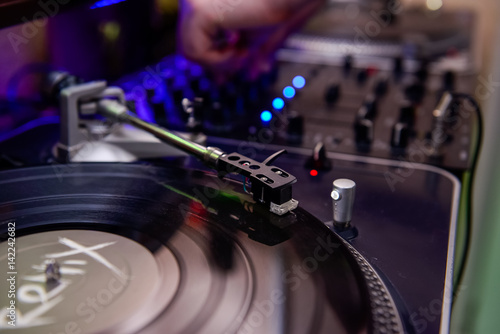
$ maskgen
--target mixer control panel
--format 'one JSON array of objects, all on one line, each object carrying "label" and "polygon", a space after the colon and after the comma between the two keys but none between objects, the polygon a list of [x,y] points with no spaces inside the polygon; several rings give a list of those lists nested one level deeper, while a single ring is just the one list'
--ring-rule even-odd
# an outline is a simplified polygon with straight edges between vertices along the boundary
[{"label": "mixer control panel", "polygon": [[[435,109],[445,93],[451,91],[469,93],[474,91],[476,75],[462,71],[436,70],[423,60],[411,71],[405,71],[404,61],[400,58],[393,58],[391,68],[356,63],[353,57],[347,56],[337,65],[312,64],[282,61],[270,72],[262,75],[254,81],[249,80],[243,75],[236,75],[225,84],[218,84],[198,65],[177,55],[170,57],[140,73],[122,79],[118,84],[124,88],[136,111],[141,117],[173,130],[188,131],[198,131],[213,136],[314,149],[319,142],[327,151],[437,165],[456,172],[470,168],[470,155],[473,124],[473,110],[465,105],[451,104],[442,116],[440,126],[436,127]],[[181,104],[184,98],[194,101],[194,115],[188,115]],[[197,127],[189,126],[195,118]]]}]

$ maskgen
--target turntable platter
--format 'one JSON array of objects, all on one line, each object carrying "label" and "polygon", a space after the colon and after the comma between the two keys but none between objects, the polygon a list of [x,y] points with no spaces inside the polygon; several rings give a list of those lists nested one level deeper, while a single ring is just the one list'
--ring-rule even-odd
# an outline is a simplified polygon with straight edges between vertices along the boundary
[{"label": "turntable platter", "polygon": [[16,227],[16,305],[17,327],[10,326],[6,317],[9,300],[6,294],[0,295],[0,326],[5,333],[335,333],[393,333],[404,332],[397,309],[383,282],[359,253],[301,207],[282,217],[273,215],[254,203],[238,182],[219,179],[207,173],[187,169],[115,164],[80,164],[19,169],[0,173],[0,234],[0,266],[7,268],[7,224],[12,221]]}]

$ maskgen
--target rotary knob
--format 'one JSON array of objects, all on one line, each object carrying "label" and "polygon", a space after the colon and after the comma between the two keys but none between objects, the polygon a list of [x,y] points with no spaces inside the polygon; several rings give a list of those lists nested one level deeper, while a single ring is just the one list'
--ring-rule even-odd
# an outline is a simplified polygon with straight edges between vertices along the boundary
[{"label": "rotary knob", "polygon": [[325,100],[329,106],[335,104],[340,97],[341,93],[341,89],[339,84],[335,83],[327,87],[326,91],[324,96]]},{"label": "rotary knob", "polygon": [[378,102],[376,96],[373,94],[369,94],[365,99],[362,106],[361,107],[358,111],[357,118],[360,119],[369,119],[371,120],[375,118],[377,114],[378,108]]},{"label": "rotary knob", "polygon": [[312,153],[311,157],[307,161],[305,165],[306,168],[311,169],[317,170],[326,171],[331,169],[331,163],[327,156],[325,146],[323,142],[318,142],[315,146]]},{"label": "rotary knob", "polygon": [[347,55],[344,59],[343,69],[344,75],[344,77],[348,77],[350,74],[353,67],[353,63],[354,61],[352,56],[351,55]]},{"label": "rotary knob", "polygon": [[356,79],[358,86],[362,86],[367,82],[368,78],[368,70],[366,69],[362,69],[364,70],[360,70],[357,74]]},{"label": "rotary knob", "polygon": [[446,71],[443,76],[443,90],[446,91],[453,91],[455,90],[456,78],[456,74],[452,71]]},{"label": "rotary knob", "polygon": [[394,126],[392,130],[391,139],[391,146],[394,148],[405,148],[408,144],[410,135],[410,131],[408,126],[409,125],[403,122],[399,122],[394,125]]},{"label": "rotary knob", "polygon": [[404,101],[400,108],[400,115],[399,120],[402,122],[406,123],[410,126],[411,126],[415,123],[416,113],[415,106],[411,103],[408,101]]},{"label": "rotary knob", "polygon": [[356,143],[361,144],[370,144],[373,142],[374,136],[374,125],[372,120],[368,119],[361,119],[356,122],[355,127],[355,137]]},{"label": "rotary knob", "polygon": [[388,80],[385,78],[380,78],[376,83],[374,88],[374,92],[377,97],[381,97],[385,95],[387,93],[389,86]]}]

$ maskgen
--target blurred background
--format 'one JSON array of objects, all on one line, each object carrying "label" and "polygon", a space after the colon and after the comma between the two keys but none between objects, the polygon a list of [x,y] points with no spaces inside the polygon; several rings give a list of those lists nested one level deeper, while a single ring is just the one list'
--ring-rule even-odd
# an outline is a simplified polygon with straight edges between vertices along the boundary
[{"label": "blurred background", "polygon": [[[178,4],[176,0],[129,1],[100,1],[93,3],[94,9],[90,10],[88,2],[59,14],[59,9],[53,7],[46,11],[52,18],[32,21],[15,11],[13,23],[27,22],[11,26],[7,19],[0,23],[4,27],[0,32],[0,132],[13,128],[33,117],[29,107],[40,102],[38,74],[48,67],[65,69],[88,80],[104,78],[111,81],[155,63],[176,50],[176,31]],[[497,172],[500,168],[500,161],[497,144],[500,140],[500,59],[500,2],[496,0],[402,0],[404,9],[421,8],[430,16],[438,16],[447,11],[462,11],[466,17],[474,16],[467,39],[471,52],[467,59],[472,70],[477,73],[478,85],[481,89],[478,99],[482,106],[485,120],[484,143],[473,189],[474,213],[469,254],[465,275],[460,286],[455,287],[455,300],[452,319],[452,333],[496,333],[500,322],[497,311],[500,307],[500,290],[496,286],[500,278],[500,266],[497,260],[500,254],[500,176]],[[360,1],[343,1],[342,7]],[[50,15],[50,11],[55,11],[59,15]],[[55,111],[43,111],[48,114]]]}]

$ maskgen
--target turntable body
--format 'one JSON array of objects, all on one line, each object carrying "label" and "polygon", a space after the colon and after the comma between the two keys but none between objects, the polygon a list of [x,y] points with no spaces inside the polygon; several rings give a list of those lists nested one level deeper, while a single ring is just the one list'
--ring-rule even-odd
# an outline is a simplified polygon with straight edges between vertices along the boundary
[{"label": "turntable body", "polygon": [[[293,192],[301,207],[280,218],[263,209],[244,192],[241,180],[218,179],[193,158],[176,154],[170,159],[145,159],[138,163],[54,163],[44,166],[8,170],[1,173],[0,218],[3,234],[9,222],[15,222],[19,266],[18,285],[27,295],[18,304],[25,325],[13,331],[2,325],[6,333],[52,332],[119,333],[317,333],[410,332],[416,328],[428,332],[447,331],[450,307],[453,242],[460,185],[456,178],[439,168],[415,164],[410,166],[381,159],[328,153],[334,168],[313,177],[304,166],[309,157],[308,150],[291,148],[278,164],[299,178]],[[352,222],[360,236],[347,242],[331,231],[331,181],[341,177],[356,180],[357,192]],[[58,123],[37,127],[11,140],[4,151],[17,147],[36,132],[45,134],[45,139],[34,143],[32,149],[50,148],[57,137]],[[62,281],[51,291],[43,279],[47,259],[58,261],[62,269]],[[217,146],[227,150],[235,149],[235,142],[226,139],[208,138]],[[269,145],[258,151],[257,160],[280,148]],[[85,275],[67,275],[77,269],[83,270]]]}]

